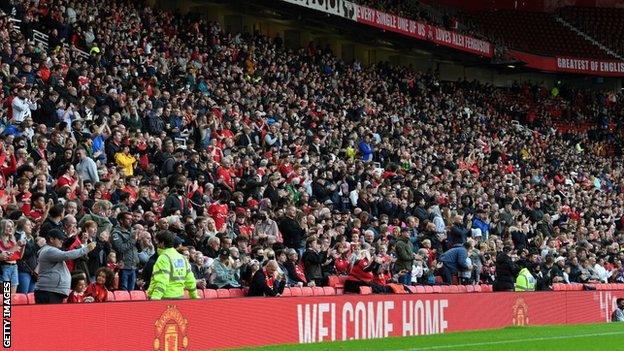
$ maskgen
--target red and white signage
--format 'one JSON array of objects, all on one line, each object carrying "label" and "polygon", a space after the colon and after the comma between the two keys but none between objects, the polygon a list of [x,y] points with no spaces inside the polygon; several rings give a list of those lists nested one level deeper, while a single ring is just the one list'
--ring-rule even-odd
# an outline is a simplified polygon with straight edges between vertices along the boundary
[{"label": "red and white signage", "polygon": [[361,23],[415,38],[421,40],[431,41],[439,45],[450,47],[462,51],[487,57],[493,57],[493,49],[492,44],[486,41],[478,39],[441,28],[390,14],[374,9],[363,6],[357,6],[357,21]]},{"label": "red and white signage", "polygon": [[616,298],[624,296],[624,291],[562,291],[558,292],[438,294],[382,295],[352,295],[305,297],[208,299],[196,300],[116,302],[95,304],[31,305],[13,306],[11,318],[12,334],[12,350],[86,351],[95,350],[203,350],[263,346],[274,344],[306,343],[405,336],[427,335],[458,331],[498,328],[516,325],[595,323],[608,321],[614,307]]},{"label": "red and white signage", "polygon": [[624,61],[602,60],[584,58],[562,57],[547,57],[516,51],[510,51],[510,54],[515,58],[525,63],[527,67],[552,72],[559,72],[583,74],[589,75],[611,77],[624,77]]}]

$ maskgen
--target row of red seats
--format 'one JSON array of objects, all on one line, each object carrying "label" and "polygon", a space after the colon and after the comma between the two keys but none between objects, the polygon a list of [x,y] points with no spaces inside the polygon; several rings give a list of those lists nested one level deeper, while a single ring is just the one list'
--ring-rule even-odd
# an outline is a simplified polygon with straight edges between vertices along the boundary
[{"label": "row of red seats", "polygon": [[553,291],[580,291],[584,290],[584,285],[593,287],[597,290],[624,290],[624,284],[620,284],[610,283],[606,284],[602,283],[598,284],[584,284],[576,283],[568,284],[560,283],[553,284]]},{"label": "row of red seats", "polygon": [[[418,294],[441,293],[459,293],[488,292],[492,292],[492,285],[445,285],[423,286],[408,286],[408,289],[413,293]],[[372,288],[365,286],[360,287],[360,293],[365,295],[372,294]]]}]

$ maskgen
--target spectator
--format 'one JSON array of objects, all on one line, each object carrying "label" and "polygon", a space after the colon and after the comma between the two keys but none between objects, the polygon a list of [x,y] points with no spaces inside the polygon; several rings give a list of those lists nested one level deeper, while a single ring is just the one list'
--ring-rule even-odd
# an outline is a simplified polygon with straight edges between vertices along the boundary
[{"label": "spectator", "polygon": [[496,279],[493,285],[494,291],[514,291],[514,282],[519,270],[516,264],[512,260],[510,255],[512,248],[508,246],[503,248],[502,252],[498,253],[496,257]]},{"label": "spectator", "polygon": [[93,298],[93,302],[106,302],[108,298],[108,292],[113,289],[113,285],[114,275],[113,271],[106,267],[100,267],[96,272],[95,277],[96,277],[95,281],[88,286],[85,291],[84,296]]},{"label": "spectator", "polygon": [[80,248],[70,251],[61,251],[60,249],[65,239],[65,234],[59,229],[52,229],[48,234],[46,238],[47,245],[41,248],[39,255],[39,278],[35,286],[35,300],[37,304],[50,304],[61,303],[68,295],[70,290],[71,276],[64,261],[80,257],[95,249],[95,243],[90,243]]},{"label": "spectator", "polygon": [[284,275],[279,275],[278,270],[279,266],[275,260],[269,260],[264,267],[256,271],[253,275],[248,294],[248,296],[280,296],[282,293],[286,284]]},{"label": "spectator", "polygon": [[612,313],[611,317],[611,321],[614,322],[624,322],[624,298],[618,298],[616,301],[616,307]]},{"label": "spectator", "polygon": [[21,259],[24,253],[26,246],[26,240],[24,239],[16,240],[15,235],[14,224],[12,220],[8,219],[2,219],[0,222],[0,248],[2,255],[2,277],[4,282],[10,282],[12,294],[16,293],[19,282],[17,260]]},{"label": "spectator", "polygon": [[227,289],[232,288],[239,288],[241,284],[237,281],[240,279],[240,268],[243,264],[240,259],[236,260],[230,257],[230,250],[224,248],[219,251],[218,259],[215,259],[212,266],[213,270],[213,275],[210,283],[217,288],[223,288]]},{"label": "spectator", "polygon": [[405,227],[401,229],[401,233],[398,239],[395,247],[396,255],[396,259],[395,268],[398,273],[398,282],[405,285],[411,285],[412,275],[412,269],[415,256],[413,246],[410,237],[409,228]]},{"label": "spectator", "polygon": [[452,284],[452,277],[461,271],[472,270],[472,267],[466,263],[468,263],[468,252],[472,250],[473,245],[472,241],[467,241],[463,244],[457,244],[440,256],[440,261],[442,264],[442,279],[445,284]]},{"label": "spectator", "polygon": [[119,260],[122,265],[120,272],[120,289],[128,291],[134,290],[136,282],[136,271],[138,262],[137,237],[137,232],[132,232],[132,224],[133,218],[131,213],[127,212],[120,212],[117,217],[118,225],[113,228],[112,237],[112,246],[119,256]]},{"label": "spectator", "polygon": [[40,248],[37,243],[39,238],[35,238],[33,235],[33,223],[27,217],[20,217],[16,224],[16,231],[15,236],[17,241],[19,242],[23,240],[25,242],[24,249],[22,256],[17,262],[18,270],[19,284],[17,290],[18,293],[30,293],[34,292],[35,283],[37,279],[38,275],[36,271],[37,263],[37,253]]}]

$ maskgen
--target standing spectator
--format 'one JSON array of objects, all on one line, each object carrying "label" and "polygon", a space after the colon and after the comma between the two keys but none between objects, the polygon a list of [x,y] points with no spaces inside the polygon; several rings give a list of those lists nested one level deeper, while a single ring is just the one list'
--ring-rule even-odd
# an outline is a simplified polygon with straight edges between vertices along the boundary
[{"label": "standing spectator", "polygon": [[79,162],[76,166],[76,171],[80,179],[84,181],[89,180],[94,184],[100,181],[98,173],[96,164],[87,154],[86,150],[83,148],[79,148],[77,151]]},{"label": "standing spectator", "polygon": [[402,227],[400,233],[400,237],[397,239],[395,248],[396,258],[395,267],[399,275],[398,277],[399,283],[406,285],[410,285],[414,258],[414,251],[412,243],[410,239],[410,230],[406,227]]},{"label": "standing spectator", "polygon": [[299,223],[295,218],[297,213],[296,206],[289,206],[286,211],[286,216],[279,223],[279,229],[282,235],[284,241],[284,245],[290,248],[292,248],[301,252],[301,242],[305,235],[305,231],[301,227]]},{"label": "standing spectator", "polygon": [[52,229],[46,238],[47,244],[39,251],[39,278],[35,286],[35,300],[37,304],[50,304],[61,303],[69,294],[71,280],[71,276],[64,261],[75,259],[86,254],[95,248],[95,243],[90,243],[80,248],[70,251],[61,251],[60,249],[65,239],[65,234],[59,229]]},{"label": "standing spectator", "polygon": [[504,246],[502,252],[497,253],[496,260],[496,278],[493,285],[493,291],[513,291],[515,279],[519,271],[518,267],[512,260],[510,255],[512,248],[508,246]]},{"label": "standing spectator", "polygon": [[18,276],[19,278],[18,293],[30,293],[34,292],[35,283],[38,275],[35,270],[37,266],[37,254],[39,247],[33,235],[33,223],[27,217],[22,217],[17,221],[16,230],[16,238],[18,241],[23,240],[25,241],[24,251],[22,257],[17,261],[18,265]]},{"label": "standing spectator", "polygon": [[306,277],[308,282],[314,282],[314,285],[319,286],[323,286],[324,282],[322,270],[322,264],[324,263],[323,256],[320,252],[321,240],[316,238],[317,237],[311,236],[306,242],[307,249],[304,253],[302,257]]},{"label": "standing spectator", "polygon": [[17,123],[21,123],[23,121],[27,118],[32,116],[32,111],[36,110],[38,106],[34,99],[34,94],[29,94],[27,90],[23,88],[19,90],[18,95],[13,99],[12,104],[12,112],[13,110],[12,120]]},{"label": "standing spectator", "polygon": [[112,242],[113,248],[117,253],[119,257],[119,260],[123,265],[120,271],[120,289],[128,291],[135,289],[136,279],[136,272],[138,261],[138,254],[136,232],[132,232],[132,227],[133,217],[131,213],[127,212],[120,212],[117,217],[118,225],[114,227],[112,234]]},{"label": "standing spectator", "polygon": [[11,293],[14,294],[17,290],[19,282],[17,262],[22,256],[25,250],[26,242],[24,239],[16,240],[15,235],[14,224],[12,220],[8,219],[2,219],[0,222],[0,250],[2,253],[2,278],[4,282],[11,282]]}]

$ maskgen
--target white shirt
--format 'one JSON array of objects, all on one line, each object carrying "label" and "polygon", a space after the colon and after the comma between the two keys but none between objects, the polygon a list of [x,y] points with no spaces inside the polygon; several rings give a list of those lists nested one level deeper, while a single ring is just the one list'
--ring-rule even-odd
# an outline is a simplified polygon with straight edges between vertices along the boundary
[{"label": "white shirt", "polygon": [[13,114],[13,121],[20,123],[32,115],[31,110],[37,110],[37,104],[29,101],[30,100],[19,98],[21,97],[15,97],[12,102]]}]

